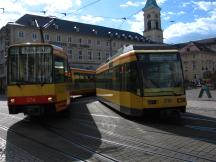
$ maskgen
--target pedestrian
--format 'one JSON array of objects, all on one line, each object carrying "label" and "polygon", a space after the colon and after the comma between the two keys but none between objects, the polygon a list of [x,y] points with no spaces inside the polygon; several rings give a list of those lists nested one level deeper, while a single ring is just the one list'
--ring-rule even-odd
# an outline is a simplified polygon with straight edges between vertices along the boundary
[{"label": "pedestrian", "polygon": [[203,94],[204,90],[205,91],[208,97],[208,98],[212,98],[209,88],[206,83],[205,80],[202,84],[202,86],[198,97],[201,98]]}]

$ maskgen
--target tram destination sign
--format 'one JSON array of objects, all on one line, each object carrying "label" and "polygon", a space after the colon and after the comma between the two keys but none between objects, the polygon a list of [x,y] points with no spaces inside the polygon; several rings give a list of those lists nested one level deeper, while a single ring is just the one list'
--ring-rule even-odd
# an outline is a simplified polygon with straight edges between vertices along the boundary
[{"label": "tram destination sign", "polygon": [[177,61],[178,59],[178,57],[176,53],[167,53],[169,54],[165,53],[157,54],[153,53],[151,54],[142,54],[138,55],[138,59],[141,61],[154,61],[152,62],[157,61]]},{"label": "tram destination sign", "polygon": [[39,53],[37,54],[41,53],[45,54],[46,53],[51,53],[51,47],[47,46],[31,46],[27,47],[21,47],[21,54],[34,54]]},{"label": "tram destination sign", "polygon": [[149,56],[149,60],[152,61],[176,61],[177,59],[177,55],[175,54],[150,54]]}]

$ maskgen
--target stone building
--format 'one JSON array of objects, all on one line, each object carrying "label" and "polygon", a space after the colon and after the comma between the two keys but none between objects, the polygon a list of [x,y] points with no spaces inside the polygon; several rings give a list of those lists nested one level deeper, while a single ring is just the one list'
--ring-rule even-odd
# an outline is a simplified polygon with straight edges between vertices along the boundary
[{"label": "stone building", "polygon": [[10,45],[8,43],[8,39],[5,39],[9,37],[8,36],[7,29],[4,27],[0,30],[0,94],[4,94],[5,93],[6,81],[6,60],[5,56],[6,50],[6,46]]},{"label": "stone building", "polygon": [[198,41],[190,42],[182,44],[178,44],[181,57],[183,65],[185,81],[186,80],[190,81],[195,80],[204,79],[206,75],[214,73],[216,70],[216,38],[212,38],[210,39],[206,39]]}]

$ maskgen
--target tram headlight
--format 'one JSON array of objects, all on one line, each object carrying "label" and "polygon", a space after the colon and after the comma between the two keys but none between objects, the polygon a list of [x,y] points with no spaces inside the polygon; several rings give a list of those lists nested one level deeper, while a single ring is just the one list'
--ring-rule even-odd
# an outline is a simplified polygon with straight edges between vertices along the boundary
[{"label": "tram headlight", "polygon": [[54,98],[52,97],[48,97],[48,101],[50,102],[54,102]]},{"label": "tram headlight", "polygon": [[8,101],[12,104],[15,103],[15,99],[13,98],[12,98]]}]

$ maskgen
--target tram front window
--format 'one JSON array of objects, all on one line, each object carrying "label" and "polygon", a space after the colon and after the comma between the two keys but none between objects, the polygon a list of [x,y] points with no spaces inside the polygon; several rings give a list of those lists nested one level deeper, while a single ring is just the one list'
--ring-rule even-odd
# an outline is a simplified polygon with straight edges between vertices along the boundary
[{"label": "tram front window", "polygon": [[8,60],[8,83],[11,84],[37,84],[44,83],[42,84],[48,83],[52,83],[52,60],[51,47],[47,46],[15,46],[17,47],[12,47],[9,49]]},{"label": "tram front window", "polygon": [[148,95],[152,95],[155,91],[155,95],[160,92],[167,92],[167,95],[170,95],[170,93],[173,95],[178,94],[182,94],[184,93],[183,86],[183,77],[181,64],[180,59],[178,55],[174,53],[170,54],[150,54],[146,55],[146,54],[139,57],[140,58],[140,62],[142,69],[141,75],[143,80],[144,94]]}]

